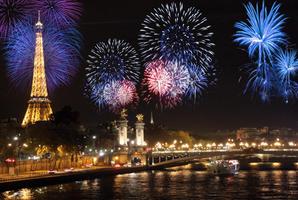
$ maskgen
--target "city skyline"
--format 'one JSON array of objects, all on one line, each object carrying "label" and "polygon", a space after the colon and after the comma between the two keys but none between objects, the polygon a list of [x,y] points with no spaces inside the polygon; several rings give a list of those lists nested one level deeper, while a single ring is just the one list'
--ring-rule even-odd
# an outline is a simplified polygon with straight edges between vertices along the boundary
[{"label": "city skyline", "polygon": [[[180,106],[167,110],[154,110],[154,115],[157,120],[169,127],[176,129],[182,129],[197,132],[209,130],[226,129],[235,129],[243,126],[247,127],[251,126],[288,127],[296,128],[298,123],[297,118],[295,114],[297,103],[293,102],[285,104],[279,100],[268,103],[262,103],[256,99],[252,99],[249,95],[243,95],[244,84],[238,82],[240,73],[240,66],[244,65],[249,62],[245,52],[240,49],[233,42],[233,35],[235,31],[234,25],[237,21],[246,19],[243,4],[247,2],[227,3],[208,3],[208,1],[197,2],[187,1],[185,5],[198,7],[208,19],[214,33],[215,53],[216,66],[219,72],[218,77],[219,80],[215,86],[209,89],[207,93],[202,97],[196,105],[191,104]],[[84,91],[84,68],[86,65],[86,58],[97,41],[105,41],[109,38],[123,39],[131,43],[136,49],[140,25],[146,14],[150,13],[152,9],[158,7],[161,2],[166,3],[171,1],[162,1],[160,2],[146,2],[138,3],[134,2],[117,4],[117,7],[111,5],[116,2],[103,3],[85,3],[83,17],[79,27],[84,37],[81,66],[77,75],[71,82],[69,86],[63,86],[50,93],[50,98],[52,99],[54,112],[59,110],[65,105],[69,105],[81,113],[81,121],[85,123],[94,123],[102,121],[108,121],[113,118],[113,114],[106,112],[98,112],[96,106],[91,103],[88,98],[83,95]],[[26,103],[30,88],[25,91],[14,87],[9,81],[7,77],[6,67],[3,56],[1,58],[1,95],[0,95],[2,107],[1,118],[13,117],[17,117],[20,121],[25,111]],[[295,30],[295,26],[298,22],[294,7],[298,4],[294,1],[284,2],[278,1],[282,3],[281,12],[288,16],[285,27],[285,31],[289,36],[295,48],[297,39],[297,30]],[[149,121],[152,108],[145,105],[140,105],[138,109],[132,111],[132,113],[143,113],[148,116]],[[266,1],[266,4],[271,5],[273,1]]]}]

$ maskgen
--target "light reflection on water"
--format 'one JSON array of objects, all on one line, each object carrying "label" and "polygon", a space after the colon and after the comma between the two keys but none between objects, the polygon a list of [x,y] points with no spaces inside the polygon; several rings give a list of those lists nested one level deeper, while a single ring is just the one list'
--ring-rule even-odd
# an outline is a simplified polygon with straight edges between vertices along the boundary
[{"label": "light reflection on water", "polygon": [[16,191],[11,191],[5,192],[0,195],[0,199],[86,199],[164,199],[257,199],[298,199],[298,175],[296,171],[241,171],[236,177],[214,177],[209,175],[203,171],[197,171],[185,168],[185,169],[146,172],[126,174],[101,178],[99,179],[80,181],[70,183],[31,189],[24,189]]}]

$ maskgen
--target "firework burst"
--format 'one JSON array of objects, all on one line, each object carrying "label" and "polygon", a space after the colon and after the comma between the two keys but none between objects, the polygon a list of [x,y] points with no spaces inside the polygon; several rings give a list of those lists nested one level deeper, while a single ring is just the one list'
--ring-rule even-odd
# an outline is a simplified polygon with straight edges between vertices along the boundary
[{"label": "firework burst", "polygon": [[182,65],[177,62],[168,62],[166,66],[168,72],[170,76],[171,82],[171,87],[170,87],[168,92],[169,94],[170,95],[174,97],[179,96],[183,96],[185,93],[189,85],[190,81],[190,75],[188,69],[185,65]]},{"label": "firework burst", "polygon": [[136,87],[135,85],[139,80],[140,63],[135,49],[128,43],[122,40],[110,39],[106,42],[97,43],[95,47],[92,50],[87,61],[88,65],[86,68],[86,80],[87,78],[86,88],[89,94],[91,94],[91,98],[100,108],[107,107],[111,110],[117,110],[137,101]]},{"label": "firework burst", "polygon": [[[251,91],[253,95],[258,96],[260,97],[263,102],[266,102],[270,100],[270,96],[272,95],[272,91],[274,87],[273,80],[274,82],[273,72],[272,74],[269,70],[264,73],[265,68],[267,71],[269,68],[270,67],[263,68],[265,67],[260,67],[255,70],[251,70],[253,71],[248,75],[250,76],[245,88],[244,92]],[[266,73],[266,77],[265,75]]]},{"label": "firework burst", "polygon": [[135,87],[134,83],[130,81],[125,80],[120,82],[120,87],[118,89],[117,94],[117,98],[119,107],[124,107],[129,104],[134,103],[137,101],[136,87]]},{"label": "firework burst", "polygon": [[171,86],[171,81],[170,76],[166,68],[166,64],[165,61],[161,60],[155,60],[157,61],[150,62],[147,66],[144,73],[144,80],[148,86],[148,88],[150,91],[152,93],[159,96],[162,96],[167,93]]},{"label": "firework burst", "polygon": [[163,107],[173,107],[181,102],[189,86],[190,82],[190,75],[188,69],[185,65],[182,65],[177,62],[161,60],[156,60],[151,62],[147,65],[144,73],[144,77],[143,84],[149,91],[149,96],[152,96],[146,98],[147,101],[157,98]]},{"label": "firework burst", "polygon": [[189,72],[186,66],[180,64],[176,61],[177,62],[167,62],[166,68],[169,74],[171,82],[170,87],[166,94],[164,96],[161,101],[162,102],[164,107],[166,107],[171,108],[176,106],[181,103],[182,103],[183,97],[184,97],[189,86],[190,81],[190,77]]},{"label": "firework burst", "polygon": [[124,80],[124,79],[136,82],[139,80],[139,75],[140,65],[136,50],[128,43],[122,40],[110,39],[106,42],[100,42],[92,49],[87,62],[89,66],[86,69],[88,82],[105,82],[115,80]]},{"label": "firework burst", "polygon": [[138,100],[137,94],[136,92],[136,88],[133,82],[125,80],[121,81],[112,81],[108,83],[104,84],[98,85],[98,87],[93,87],[91,91],[91,99],[101,108],[107,107],[109,109],[113,111],[118,111],[122,108],[127,106],[131,104],[135,104]]},{"label": "firework burst", "polygon": [[297,97],[298,84],[292,79],[296,76],[296,75],[298,68],[298,62],[297,55],[296,51],[290,50],[292,51],[280,51],[276,56],[276,61],[275,65],[277,69],[278,78],[279,78],[281,94],[284,98],[287,104],[289,98],[293,97]]},{"label": "firework burst", "polygon": [[35,13],[34,4],[32,0],[0,0],[0,38],[5,38],[10,34],[17,24],[22,23],[26,23],[28,19],[32,17],[32,13]]},{"label": "firework burst", "polygon": [[[66,29],[62,31],[61,30],[45,28],[43,32],[43,41],[45,64],[47,83],[50,90],[54,89],[61,85],[67,85],[75,74],[79,65],[80,59],[80,50],[81,36],[79,32],[74,29]],[[29,86],[32,80],[34,55],[35,51],[35,29],[30,23],[25,25],[18,25],[7,41],[5,47],[6,58],[8,66],[8,74],[13,83],[17,86]]]},{"label": "firework burst", "polygon": [[257,60],[257,65],[254,69],[250,70],[249,76],[249,80],[246,87],[245,92],[249,89],[254,93],[259,93],[262,100],[267,100],[270,98],[274,84],[274,69],[272,68],[272,64],[274,61],[274,55],[278,52],[282,45],[284,45],[287,43],[286,38],[286,34],[282,31],[285,21],[285,16],[279,13],[280,4],[274,3],[270,9],[268,10],[263,1],[262,7],[260,9],[257,3],[255,7],[250,3],[245,6],[248,18],[248,22],[237,22],[235,26],[237,30],[234,41],[238,43],[241,46],[247,47],[248,51],[249,57]]},{"label": "firework burst", "polygon": [[140,32],[139,40],[139,44],[141,48],[142,56],[145,62],[151,62],[152,60],[163,59],[172,61],[173,60],[177,60],[181,63],[195,63],[203,67],[208,67],[212,60],[213,54],[212,48],[214,45],[211,41],[213,33],[209,31],[211,26],[207,24],[207,20],[198,9],[191,7],[186,10],[181,2],[180,4],[172,3],[170,4],[162,5],[160,8],[154,9],[154,11],[146,17],[142,25],[143,27]]},{"label": "firework burst", "polygon": [[41,11],[41,15],[47,25],[53,25],[59,27],[67,27],[75,25],[80,18],[82,11],[82,5],[79,1],[75,0],[37,0],[35,1],[36,7],[37,9]]},{"label": "firework burst", "polygon": [[282,30],[283,26],[285,22],[285,17],[279,13],[280,4],[274,3],[269,11],[269,13],[267,9],[264,2],[263,2],[261,10],[257,4],[255,8],[251,3],[245,6],[248,17],[248,22],[239,22],[234,25],[238,30],[235,35],[235,42],[239,43],[242,46],[246,46],[250,57],[257,55],[258,61],[259,66],[269,57],[275,52],[280,49],[280,45],[286,44],[286,34]]},{"label": "firework burst", "polygon": [[146,101],[154,99],[154,96],[158,98],[159,102],[166,107],[173,107],[181,103],[185,97],[197,99],[195,98],[202,94],[202,90],[208,86],[207,70],[209,72],[212,65],[214,53],[212,49],[214,45],[212,39],[213,34],[210,30],[211,26],[207,23],[207,19],[203,15],[196,7],[185,8],[182,3],[172,3],[170,4],[165,4],[160,7],[155,9],[145,18],[140,31],[139,42],[142,57],[145,63],[148,63],[145,68],[143,84],[148,91]]},{"label": "firework burst", "polygon": [[292,51],[280,51],[276,56],[276,66],[278,70],[279,77],[281,78],[282,82],[287,82],[290,80],[291,76],[295,76],[296,73],[298,68],[298,64],[297,55],[296,51],[290,50]]},{"label": "firework burst", "polygon": [[118,97],[119,93],[119,89],[121,86],[121,85],[120,81],[111,81],[111,82],[106,84],[103,88],[103,96],[97,97],[99,99],[94,99],[97,101],[99,100],[98,105],[101,101],[102,102],[101,107],[108,106],[109,109],[113,110],[117,110],[120,105],[119,106],[119,101]]},{"label": "firework burst", "polygon": [[194,99],[195,102],[196,100],[196,98],[202,95],[203,91],[208,87],[208,74],[203,70],[194,65],[190,65],[188,68],[189,72],[189,84],[186,92],[186,96],[190,96],[189,97]]}]

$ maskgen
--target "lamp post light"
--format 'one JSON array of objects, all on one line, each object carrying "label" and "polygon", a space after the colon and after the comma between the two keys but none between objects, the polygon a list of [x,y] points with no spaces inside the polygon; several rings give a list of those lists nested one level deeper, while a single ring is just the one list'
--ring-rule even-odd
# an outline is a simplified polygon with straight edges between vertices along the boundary
[{"label": "lamp post light", "polygon": [[93,135],[92,138],[93,154],[95,155],[96,151],[95,152],[96,147],[95,143],[96,143],[97,136],[95,135]]},{"label": "lamp post light", "polygon": [[294,142],[290,141],[289,143],[288,141],[288,145],[291,147],[297,146],[296,145]]}]

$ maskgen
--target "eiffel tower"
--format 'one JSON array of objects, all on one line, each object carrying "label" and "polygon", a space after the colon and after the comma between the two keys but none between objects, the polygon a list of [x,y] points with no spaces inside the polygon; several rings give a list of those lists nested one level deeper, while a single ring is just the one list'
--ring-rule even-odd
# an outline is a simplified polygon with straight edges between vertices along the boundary
[{"label": "eiffel tower", "polygon": [[38,121],[48,121],[52,113],[51,102],[48,97],[48,93],[47,89],[45,69],[44,60],[43,43],[43,39],[42,35],[43,25],[40,19],[40,11],[38,14],[38,21],[35,26],[36,30],[36,42],[34,60],[33,76],[32,83],[31,93],[26,113],[22,122],[23,128],[29,124],[33,124]]}]

